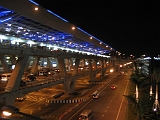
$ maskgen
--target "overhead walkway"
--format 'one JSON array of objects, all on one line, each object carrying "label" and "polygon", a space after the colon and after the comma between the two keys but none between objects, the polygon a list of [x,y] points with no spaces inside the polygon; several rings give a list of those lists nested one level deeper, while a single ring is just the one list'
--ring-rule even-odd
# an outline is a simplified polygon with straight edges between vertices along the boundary
[{"label": "overhead walkway", "polygon": [[[24,94],[58,84],[63,84],[64,90],[66,93],[74,90],[75,84],[77,79],[86,75],[89,75],[91,80],[95,78],[97,73],[102,72],[103,76],[107,69],[114,66],[114,60],[109,56],[103,55],[115,51],[115,49],[110,46],[97,38],[72,24],[67,21],[49,10],[47,10],[40,6],[32,0],[15,0],[12,2],[9,0],[1,0],[0,3],[0,54],[1,65],[3,68],[4,72],[9,72],[10,69],[7,68],[8,64],[6,58],[9,57],[14,59],[10,59],[15,66],[12,72],[12,74],[7,84],[4,92],[0,96],[0,102],[4,102],[7,104],[11,104],[14,102],[15,98]],[[61,72],[59,73],[64,77],[56,80],[46,80],[40,83],[36,83],[33,88],[33,86],[22,88],[19,87],[24,73],[30,62],[31,56],[33,59],[32,68],[31,72],[37,72],[38,66],[40,63],[40,58],[56,58],[57,60],[58,66]],[[78,70],[79,66],[88,66],[89,72],[79,74]],[[73,76],[68,76],[67,72],[67,68],[71,66],[74,67]],[[48,67],[52,67],[51,60],[47,62]],[[98,63],[102,68],[98,70]]]},{"label": "overhead walkway", "polygon": [[41,46],[46,45],[44,46],[57,47],[65,47],[72,50],[75,49],[79,51],[90,52],[88,53],[97,54],[95,55],[100,54],[108,53],[115,50],[111,47],[97,38],[90,34],[86,32],[58,16],[49,10],[47,10],[43,8],[37,4],[33,4],[31,0],[15,0],[13,4],[8,0],[1,0],[0,3],[0,15],[1,13],[0,19],[1,35],[5,35],[9,37],[0,36],[2,40],[11,40],[13,45],[17,43],[15,42],[23,42],[27,43],[31,45],[38,44]]}]

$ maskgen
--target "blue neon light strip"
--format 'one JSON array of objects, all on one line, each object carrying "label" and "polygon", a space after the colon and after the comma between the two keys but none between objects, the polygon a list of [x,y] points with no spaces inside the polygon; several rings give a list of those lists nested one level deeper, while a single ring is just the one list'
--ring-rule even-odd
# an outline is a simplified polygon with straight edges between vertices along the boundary
[{"label": "blue neon light strip", "polygon": [[8,21],[12,19],[12,17],[2,20],[0,20],[0,23],[2,23],[6,21]]},{"label": "blue neon light strip", "polygon": [[93,37],[93,36],[85,31],[78,27],[77,27],[79,30],[87,34],[88,35]]},{"label": "blue neon light strip", "polygon": [[40,5],[32,0],[28,0],[34,4],[39,6]]},{"label": "blue neon light strip", "polygon": [[66,22],[68,22],[68,21],[56,14],[49,10],[47,10],[48,12],[52,14]]}]

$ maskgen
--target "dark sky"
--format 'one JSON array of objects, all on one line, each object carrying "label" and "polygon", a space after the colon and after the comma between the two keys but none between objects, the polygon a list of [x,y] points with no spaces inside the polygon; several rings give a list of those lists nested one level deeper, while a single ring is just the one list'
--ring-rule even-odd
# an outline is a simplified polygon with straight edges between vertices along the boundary
[{"label": "dark sky", "polygon": [[160,4],[159,0],[121,0],[117,1],[113,0],[34,0],[42,6],[52,11],[67,20],[71,23],[79,27],[107,44],[123,54],[129,55],[131,54],[137,57],[144,54],[147,56],[158,56],[160,53]]}]

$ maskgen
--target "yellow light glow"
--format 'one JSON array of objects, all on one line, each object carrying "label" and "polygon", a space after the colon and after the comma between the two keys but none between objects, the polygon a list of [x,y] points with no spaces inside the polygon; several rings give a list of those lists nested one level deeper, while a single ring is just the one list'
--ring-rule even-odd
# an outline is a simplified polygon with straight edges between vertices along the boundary
[{"label": "yellow light glow", "polygon": [[113,72],[113,69],[110,69],[110,72]]},{"label": "yellow light glow", "polygon": [[75,30],[75,27],[72,27],[72,30]]},{"label": "yellow light glow", "polygon": [[38,7],[35,7],[35,11],[39,10],[38,9]]},{"label": "yellow light glow", "polygon": [[3,111],[3,115],[7,116],[11,116],[13,114],[7,111]]}]

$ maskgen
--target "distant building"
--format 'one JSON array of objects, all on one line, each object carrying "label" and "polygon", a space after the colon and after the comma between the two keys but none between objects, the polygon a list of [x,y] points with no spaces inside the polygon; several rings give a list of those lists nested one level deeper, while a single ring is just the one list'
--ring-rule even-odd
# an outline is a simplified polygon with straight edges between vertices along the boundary
[{"label": "distant building", "polygon": [[152,58],[148,57],[146,58],[141,58],[137,59],[137,63],[143,74],[147,76],[151,73],[152,73],[154,69],[159,69],[160,71],[160,58],[154,58],[156,57]]}]

